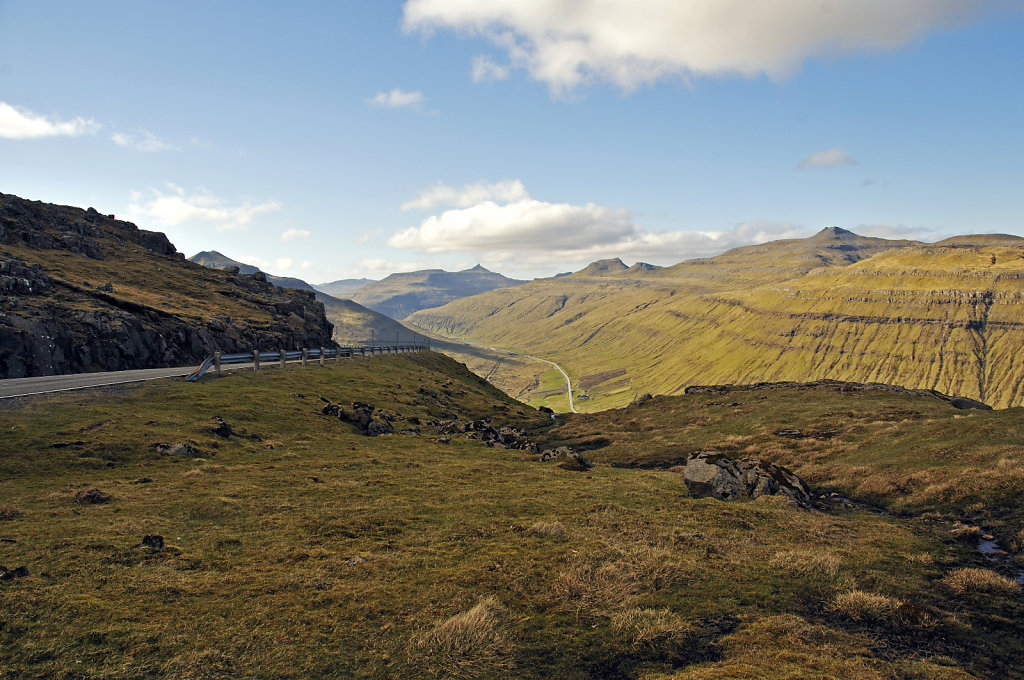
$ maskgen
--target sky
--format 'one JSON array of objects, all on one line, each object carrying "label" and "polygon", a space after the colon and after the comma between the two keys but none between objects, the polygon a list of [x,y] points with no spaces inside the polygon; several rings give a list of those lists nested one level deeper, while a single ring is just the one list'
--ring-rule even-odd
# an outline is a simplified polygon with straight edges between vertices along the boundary
[{"label": "sky", "polygon": [[964,233],[1024,233],[1024,0],[406,0],[193,2],[0,0],[0,191],[35,200],[93,208],[166,234],[185,255],[213,249],[273,273],[317,283],[426,268],[464,269],[479,264],[517,278],[551,276],[608,256],[665,265],[751,243],[809,235],[829,225],[866,235],[933,240]]}]

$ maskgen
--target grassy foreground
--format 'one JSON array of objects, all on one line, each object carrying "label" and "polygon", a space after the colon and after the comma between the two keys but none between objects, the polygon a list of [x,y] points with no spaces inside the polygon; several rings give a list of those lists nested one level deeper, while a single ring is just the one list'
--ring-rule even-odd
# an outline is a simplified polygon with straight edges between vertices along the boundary
[{"label": "grassy foreground", "polygon": [[[1023,603],[1018,588],[940,525],[853,508],[836,512],[806,512],[769,500],[732,504],[690,498],[677,472],[599,464],[587,473],[565,471],[525,453],[492,448],[453,435],[447,443],[425,424],[430,417],[489,418],[529,429],[540,439],[587,439],[613,463],[614,446],[598,449],[596,421],[569,417],[560,429],[441,355],[416,355],[314,368],[239,374],[195,384],[163,381],[136,387],[63,394],[0,405],[0,565],[29,567],[30,576],[0,581],[0,678],[443,677],[612,678],[922,678],[1024,677],[1021,665]],[[320,414],[321,395],[337,403],[368,402],[399,414],[395,429],[419,427],[422,433],[366,438],[351,425]],[[662,399],[629,411],[604,414],[610,438],[643,429]],[[816,451],[818,466],[855,455],[845,435],[835,447]],[[94,506],[74,502],[74,495],[95,486],[112,498]],[[189,441],[195,456],[162,455],[153,445]],[[945,468],[952,456],[927,463],[914,448],[898,464]],[[809,401],[805,395],[770,402],[794,413]],[[995,432],[1005,421],[966,420],[974,431]],[[152,533],[165,537],[161,552],[138,544]],[[236,434],[226,439],[212,433],[220,417]],[[716,442],[728,436],[724,418],[711,424]],[[866,457],[861,465],[869,471],[891,463]],[[665,437],[683,439],[698,431],[678,429]],[[924,413],[937,422],[962,413]]]}]

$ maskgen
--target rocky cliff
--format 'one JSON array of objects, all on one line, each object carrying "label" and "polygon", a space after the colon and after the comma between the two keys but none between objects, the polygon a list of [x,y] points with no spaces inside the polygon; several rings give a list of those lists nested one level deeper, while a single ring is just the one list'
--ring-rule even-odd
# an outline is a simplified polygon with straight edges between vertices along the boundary
[{"label": "rocky cliff", "polygon": [[93,210],[47,204],[0,193],[0,378],[181,365],[197,362],[213,351],[234,352],[262,349],[331,346],[332,326],[311,291],[284,290],[268,282],[262,273],[248,275],[208,269],[186,261],[163,233],[141,230],[133,224]]}]

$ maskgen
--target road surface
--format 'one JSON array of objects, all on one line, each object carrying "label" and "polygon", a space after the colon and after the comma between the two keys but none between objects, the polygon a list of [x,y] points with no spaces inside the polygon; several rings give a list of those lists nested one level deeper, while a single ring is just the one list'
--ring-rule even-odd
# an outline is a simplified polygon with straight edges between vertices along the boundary
[{"label": "road surface", "polygon": [[0,399],[18,397],[46,393],[136,382],[164,378],[185,376],[195,370],[195,365],[187,367],[147,369],[109,372],[17,378],[0,380]]},{"label": "road surface", "polygon": [[[549,364],[558,370],[565,378],[568,398],[569,408],[572,413],[578,413],[574,405],[571,380],[567,373],[555,362],[526,354],[518,353],[521,356],[537,360]],[[511,355],[513,352],[492,347],[488,347],[493,351],[506,353]]]}]

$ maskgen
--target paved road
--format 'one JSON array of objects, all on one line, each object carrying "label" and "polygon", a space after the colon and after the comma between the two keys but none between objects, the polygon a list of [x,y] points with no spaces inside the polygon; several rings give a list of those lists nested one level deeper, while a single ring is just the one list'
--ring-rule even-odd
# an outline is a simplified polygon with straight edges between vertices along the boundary
[{"label": "paved road", "polygon": [[[551,361],[530,355],[520,353],[519,355],[549,364],[558,370],[564,377],[566,382],[569,407],[572,413],[578,413],[574,405],[571,380],[567,373],[557,364]],[[510,355],[514,353],[508,351],[492,347],[488,348],[494,351],[506,353]]]},{"label": "paved road", "polygon": [[195,370],[195,365],[190,367],[149,369],[109,372],[17,378],[0,380],[0,399],[52,392],[71,390],[143,381],[162,378],[185,376]]}]

